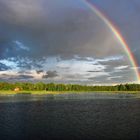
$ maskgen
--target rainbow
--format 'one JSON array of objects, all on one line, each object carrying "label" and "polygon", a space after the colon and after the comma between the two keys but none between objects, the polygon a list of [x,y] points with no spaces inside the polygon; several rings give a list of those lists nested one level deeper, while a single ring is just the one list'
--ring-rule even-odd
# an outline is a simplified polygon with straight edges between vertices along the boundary
[{"label": "rainbow", "polygon": [[105,24],[109,27],[112,32],[116,37],[119,41],[123,47],[131,63],[134,68],[136,76],[136,82],[139,82],[140,80],[140,75],[138,69],[137,70],[138,65],[135,59],[133,54],[132,54],[131,50],[128,45],[124,38],[123,37],[120,32],[114,24],[105,16],[103,12],[102,12],[92,3],[88,0],[84,0],[89,8],[93,10],[96,14],[98,16],[103,20]]}]

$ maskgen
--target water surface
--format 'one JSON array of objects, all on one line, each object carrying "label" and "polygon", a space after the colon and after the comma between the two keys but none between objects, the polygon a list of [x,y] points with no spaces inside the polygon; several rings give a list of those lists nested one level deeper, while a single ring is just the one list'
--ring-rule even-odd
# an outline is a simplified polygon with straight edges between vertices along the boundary
[{"label": "water surface", "polygon": [[85,93],[80,94],[71,94],[51,95],[33,96],[35,95],[0,96],[0,140],[7,139],[48,139],[73,139],[84,140],[89,139],[93,140],[100,139],[114,139],[140,140],[140,99],[135,95],[127,94],[119,94]]}]

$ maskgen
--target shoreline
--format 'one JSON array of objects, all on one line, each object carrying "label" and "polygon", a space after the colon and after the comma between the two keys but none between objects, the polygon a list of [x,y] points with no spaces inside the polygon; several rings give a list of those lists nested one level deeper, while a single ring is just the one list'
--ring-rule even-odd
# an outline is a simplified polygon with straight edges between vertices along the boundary
[{"label": "shoreline", "polygon": [[140,94],[140,91],[17,91],[19,92],[13,91],[6,91],[2,90],[1,92],[0,90],[0,96],[4,95],[4,96],[8,95],[6,96],[11,95],[48,95],[52,94],[52,95],[67,94],[78,94],[87,93],[91,93],[95,94],[93,93],[108,94],[106,93],[111,94]]}]

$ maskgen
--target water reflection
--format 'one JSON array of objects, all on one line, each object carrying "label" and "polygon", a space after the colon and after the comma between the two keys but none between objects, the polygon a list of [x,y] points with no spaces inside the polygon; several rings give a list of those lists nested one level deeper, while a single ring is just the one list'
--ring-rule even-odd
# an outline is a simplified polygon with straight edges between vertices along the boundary
[{"label": "water reflection", "polygon": [[30,93],[23,94],[21,92],[20,94],[4,96],[1,95],[0,98],[0,103],[5,102],[22,102],[33,101],[50,100],[84,100],[88,99],[92,100],[97,99],[125,99],[140,98],[140,94],[133,94],[117,93],[111,93],[113,94],[109,93],[71,93],[55,94],[33,95]]},{"label": "water reflection", "polygon": [[1,111],[0,120],[0,140],[13,139],[41,139],[45,139],[49,140],[56,139],[67,139],[90,140],[106,139],[139,140],[140,136],[139,134],[140,132],[140,99],[136,98],[136,96],[129,94],[118,94],[90,93],[86,93],[78,94],[75,93],[71,94],[66,94],[52,95],[54,94],[36,96],[38,95],[29,95],[3,96],[0,97],[0,113]]}]

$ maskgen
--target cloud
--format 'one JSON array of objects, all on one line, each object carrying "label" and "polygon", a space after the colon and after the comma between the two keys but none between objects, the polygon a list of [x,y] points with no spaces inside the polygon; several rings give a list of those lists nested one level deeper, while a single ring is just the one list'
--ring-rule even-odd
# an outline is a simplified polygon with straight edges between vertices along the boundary
[{"label": "cloud", "polygon": [[111,57],[107,57],[102,59],[98,59],[95,61],[99,62],[103,62],[116,61],[124,59],[123,58],[123,56],[109,56]]},{"label": "cloud", "polygon": [[[6,60],[2,60],[3,63],[9,65],[7,66],[12,66],[11,72],[12,71],[14,72],[10,75],[15,75],[13,79],[17,80],[22,78],[18,78],[18,75],[28,75],[34,77],[34,80],[43,80],[44,82],[48,82],[48,80],[52,80],[56,82],[75,82],[77,81],[81,82],[88,83],[92,82],[92,79],[95,83],[95,81],[99,83],[105,81],[103,82],[107,82],[108,78],[106,77],[112,77],[122,75],[122,76],[123,77],[119,79],[115,78],[109,81],[113,83],[115,82],[113,81],[123,81],[125,78],[126,82],[129,79],[131,80],[135,79],[134,70],[132,69],[123,69],[125,68],[129,65],[124,65],[125,66],[125,67],[122,67],[123,65],[117,65],[119,66],[113,65],[115,66],[110,65],[110,60],[112,64],[113,63],[120,61],[119,59],[113,59],[103,58],[103,60],[100,59],[101,63],[105,61],[105,65],[98,62],[98,59],[88,58],[88,60],[85,59],[87,58],[79,59],[64,60],[60,58],[53,57],[51,58],[44,58],[39,60],[39,59],[35,61],[31,59],[27,58],[13,58]],[[7,70],[0,74],[8,74],[10,70]],[[46,69],[48,71],[45,73]],[[27,80],[23,78],[22,80]],[[9,77],[10,80],[12,78],[10,77]],[[130,76],[132,79],[129,78]],[[40,67],[37,66],[40,65]],[[8,75],[7,78],[8,79]]]},{"label": "cloud", "polygon": [[[0,47],[1,45],[0,50],[0,59],[5,59],[17,56],[19,56],[23,57],[29,55],[29,53],[27,53],[30,49],[22,44],[21,42],[17,41],[13,41],[13,40],[9,38],[10,39],[3,39],[3,41],[0,41]],[[0,35],[4,34],[0,32]],[[13,34],[12,36],[14,36]]]},{"label": "cloud", "polygon": [[2,59],[1,61],[0,59],[0,63],[1,65],[11,69],[17,69],[17,63],[13,61],[11,61],[7,59]]},{"label": "cloud", "polygon": [[14,78],[19,79],[25,79],[23,80],[34,78],[33,76],[29,75],[19,75]]},{"label": "cloud", "polygon": [[36,73],[39,74],[44,72],[44,70],[36,70]]},{"label": "cloud", "polygon": [[17,80],[22,81],[20,80],[26,81],[34,79],[34,76],[28,75],[20,75],[6,74],[0,74],[0,79],[10,81],[14,82],[12,81],[19,81]]},{"label": "cloud", "polygon": [[29,51],[29,48],[25,46],[19,41],[17,41],[17,40],[13,42],[21,49],[27,51]]},{"label": "cloud", "polygon": [[109,77],[106,79],[110,80],[115,79],[119,79],[123,77],[121,76],[113,76],[115,77],[111,76],[113,77]]},{"label": "cloud", "polygon": [[[16,76],[24,79],[23,75],[27,75],[32,76],[36,79],[48,81],[52,78],[57,81],[57,80],[66,82],[71,81],[76,82],[74,81],[93,82],[88,79],[94,78],[99,82],[106,82],[107,78],[106,76],[116,76],[120,74],[125,75],[121,80],[129,80],[128,76],[132,76],[131,80],[135,80],[135,71],[131,70],[129,74],[123,73],[124,67],[119,66],[127,66],[131,67],[132,65],[120,42],[119,42],[115,36],[101,19],[88,7],[84,1],[78,0],[63,0],[59,1],[55,0],[12,0],[0,0],[0,44],[0,64],[1,70],[6,70],[2,72],[9,73],[10,70],[13,71]],[[18,72],[24,71],[23,74]],[[115,71],[115,68],[120,69]]]},{"label": "cloud", "polygon": [[[23,1],[19,0],[11,0],[13,1],[5,0],[1,0],[0,4],[5,7],[0,10],[1,14],[0,17],[1,25],[3,29],[0,33],[7,37],[8,35],[7,43],[14,42],[13,46],[16,45],[25,50],[31,50],[27,53],[23,52],[18,52],[14,48],[12,56],[17,54],[21,56],[25,56],[37,58],[46,57],[59,56],[64,59],[70,59],[74,57],[74,55],[78,55],[82,57],[93,57],[97,58],[104,57],[112,55],[117,55],[123,52],[123,49],[120,44],[108,29],[108,28],[98,16],[92,11],[88,8],[86,4],[79,0],[76,3],[75,0],[68,0],[64,1],[64,0],[57,2],[57,0],[47,0],[47,2],[44,0],[36,1],[38,0],[32,0],[28,1],[28,0]],[[11,50],[9,45],[5,45],[8,50]],[[8,52],[2,51],[1,54]],[[10,57],[9,53],[5,56]]]},{"label": "cloud", "polygon": [[47,78],[45,79],[50,78],[54,78],[58,76],[57,71],[47,71],[45,75],[42,76],[42,78]]},{"label": "cloud", "polygon": [[4,65],[6,64],[0,63],[0,71],[5,71],[11,69],[11,67]]},{"label": "cloud", "polygon": [[42,7],[41,8],[41,3],[36,0],[23,0],[25,1],[19,0],[11,0],[13,1],[5,0],[1,0],[0,3],[1,7],[0,8],[3,13],[2,14],[0,17],[0,20],[7,22],[8,22],[12,23],[13,22],[17,24],[19,24],[19,23],[23,25],[26,25],[28,22],[28,24],[33,22],[38,21],[38,18],[39,20],[41,16],[42,18],[43,13],[41,9]]},{"label": "cloud", "polygon": [[115,67],[115,70],[123,70],[128,68],[130,66],[126,65],[128,66],[121,66]]},{"label": "cloud", "polygon": [[107,2],[105,1],[100,0],[96,1],[92,0],[89,0],[91,3],[96,4],[99,9],[102,9],[102,12],[109,16],[111,21],[117,25],[118,26],[121,33],[124,37],[124,38],[127,42],[128,46],[129,46],[131,51],[133,52],[134,56],[135,57],[138,64],[140,65],[140,58],[139,51],[135,51],[140,49],[139,48],[140,40],[139,41],[140,31],[139,27],[140,23],[140,1],[138,0],[129,1],[127,0],[117,0],[119,1],[113,0],[108,0]]},{"label": "cloud", "polygon": [[91,71],[86,71],[90,73],[98,72],[102,72],[102,70],[93,70]]}]

